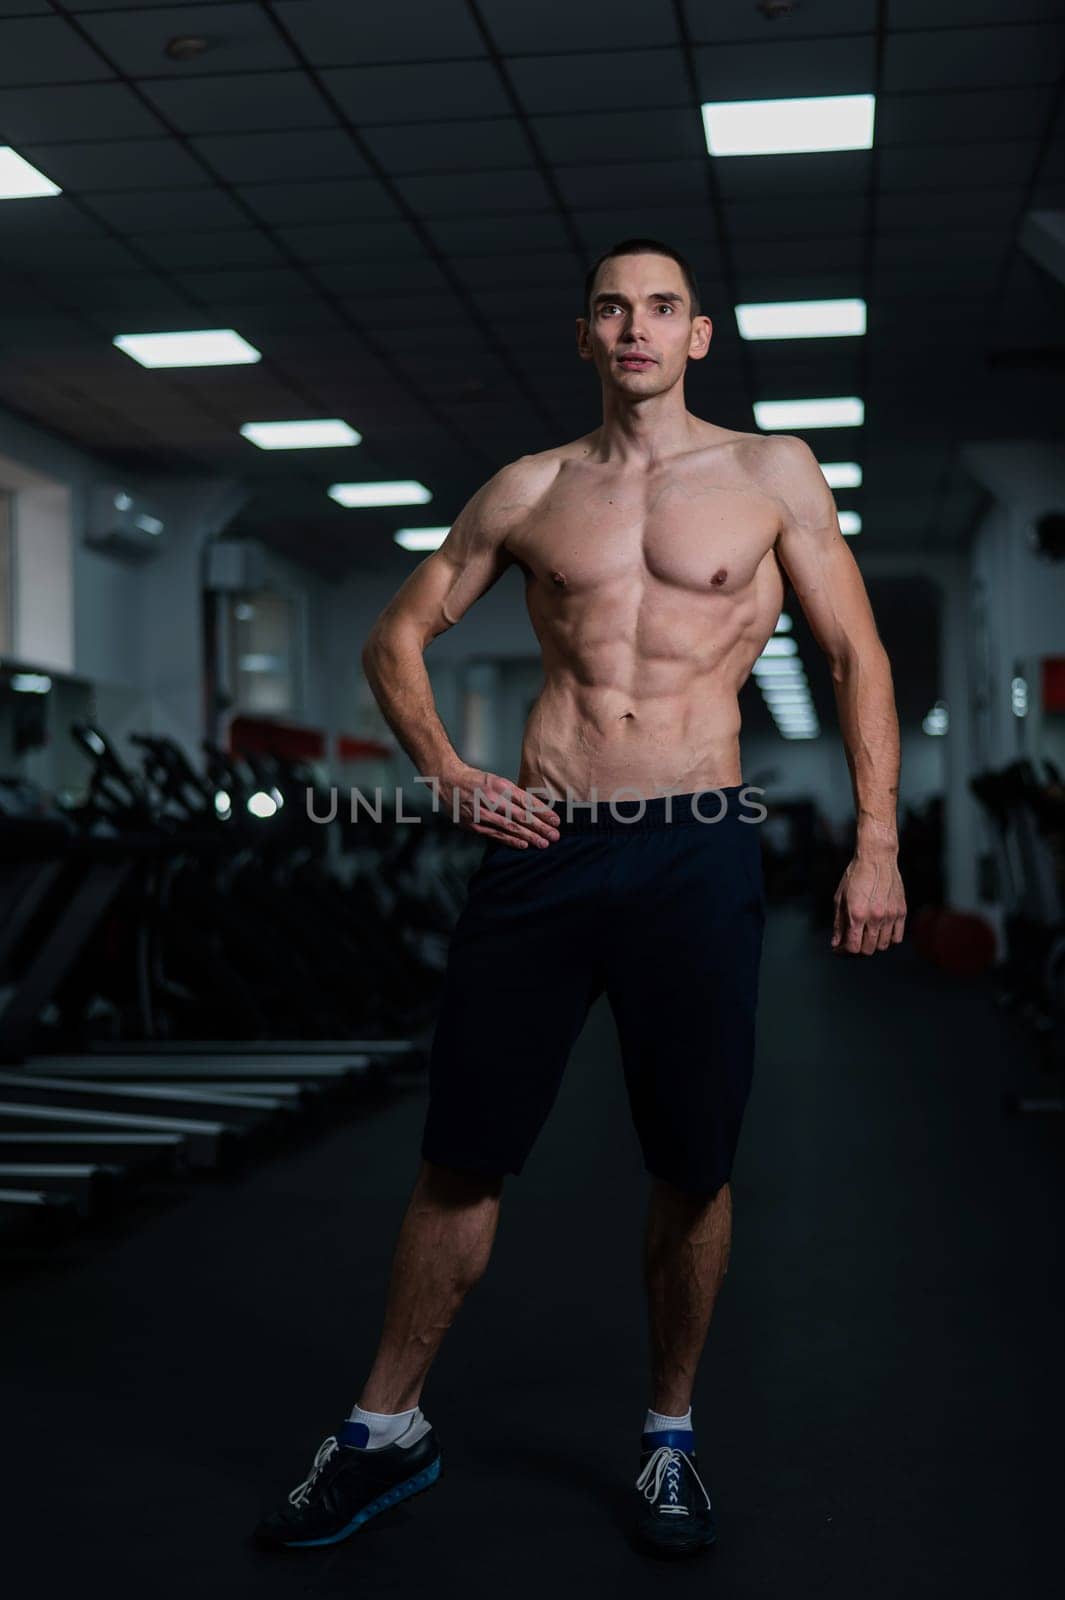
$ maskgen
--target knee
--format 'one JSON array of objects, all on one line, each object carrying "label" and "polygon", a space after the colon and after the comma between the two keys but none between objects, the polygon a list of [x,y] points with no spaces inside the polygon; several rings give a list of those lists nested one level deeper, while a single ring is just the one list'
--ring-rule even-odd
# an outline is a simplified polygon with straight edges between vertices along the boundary
[{"label": "knee", "polygon": [[442,1166],[423,1159],[416,1182],[416,1189],[443,1206],[452,1207],[467,1207],[483,1202],[496,1202],[501,1198],[505,1174],[480,1174]]}]

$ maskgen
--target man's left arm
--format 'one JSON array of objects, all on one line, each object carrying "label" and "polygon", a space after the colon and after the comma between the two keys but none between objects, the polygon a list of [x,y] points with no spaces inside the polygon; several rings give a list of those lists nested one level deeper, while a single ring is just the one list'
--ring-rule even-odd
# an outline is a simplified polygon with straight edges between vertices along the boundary
[{"label": "man's left arm", "polygon": [[855,853],[836,892],[832,946],[837,952],[871,954],[902,941],[907,907],[897,861],[897,802],[900,759],[898,722],[890,664],[879,636],[861,573],[841,532],[834,498],[814,454],[804,441],[794,436],[776,436],[769,442],[772,491],[782,504],[782,523],[777,545],[779,558],[817,641],[829,661],[844,744],[853,787],[857,821]]}]

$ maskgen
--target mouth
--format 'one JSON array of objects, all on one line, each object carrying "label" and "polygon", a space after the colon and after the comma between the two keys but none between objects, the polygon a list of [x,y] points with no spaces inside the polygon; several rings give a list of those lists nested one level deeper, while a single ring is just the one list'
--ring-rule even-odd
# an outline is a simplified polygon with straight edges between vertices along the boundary
[{"label": "mouth", "polygon": [[649,369],[652,365],[656,364],[653,358],[640,356],[620,356],[617,363],[626,370],[641,371]]}]

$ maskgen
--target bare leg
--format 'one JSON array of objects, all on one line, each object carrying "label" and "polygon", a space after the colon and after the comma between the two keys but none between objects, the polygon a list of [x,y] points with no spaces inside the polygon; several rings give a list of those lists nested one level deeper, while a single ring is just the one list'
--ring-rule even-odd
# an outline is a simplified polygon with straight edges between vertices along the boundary
[{"label": "bare leg", "polygon": [[423,1161],[402,1223],[394,1253],[381,1338],[373,1366],[357,1403],[366,1410],[392,1414],[418,1406],[423,1383],[443,1338],[467,1293],[483,1274],[489,1259],[499,1217],[503,1178],[463,1174]]},{"label": "bare leg", "polygon": [[668,1183],[655,1179],[652,1186],[645,1239],[645,1279],[647,1292],[652,1370],[652,1409],[668,1416],[684,1416],[690,1404],[697,1366],[704,1346],[717,1294],[727,1269],[731,1235],[732,1208],[730,1187],[726,1183],[711,1200],[685,1195]]}]

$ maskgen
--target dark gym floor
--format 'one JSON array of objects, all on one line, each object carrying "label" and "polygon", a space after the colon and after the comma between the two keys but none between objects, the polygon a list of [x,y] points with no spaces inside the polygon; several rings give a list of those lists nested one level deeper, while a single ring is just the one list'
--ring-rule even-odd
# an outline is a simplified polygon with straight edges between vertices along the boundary
[{"label": "dark gym floor", "polygon": [[[114,1597],[424,1596],[646,1595],[667,1573],[625,1541],[647,1388],[640,1250],[647,1182],[629,1120],[608,1011],[595,1011],[573,1056],[560,1099],[522,1178],[508,1180],[493,1262],[447,1336],[422,1398],[445,1451],[441,1484],[332,1549],[269,1555],[246,1541],[258,1514],[303,1478],[318,1445],[355,1402],[377,1340],[388,1260],[417,1162],[424,1087],[236,1181],[202,1186],[161,1214],[38,1265],[7,1271],[3,1324],[4,1572],[8,1593],[53,1598],[97,1583]],[[693,1415],[720,1526],[717,1549],[667,1574],[674,1592],[756,1600],[799,1597],[1047,1596],[1056,1591],[1062,1462],[1061,1118],[999,1119],[1003,1031],[981,986],[944,980],[919,967],[908,947],[872,961],[835,961],[799,915],[774,913],[767,938],[758,1070],[734,1176],[733,1255],[699,1376]]]}]

